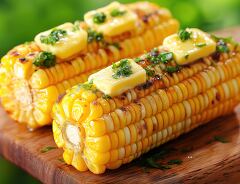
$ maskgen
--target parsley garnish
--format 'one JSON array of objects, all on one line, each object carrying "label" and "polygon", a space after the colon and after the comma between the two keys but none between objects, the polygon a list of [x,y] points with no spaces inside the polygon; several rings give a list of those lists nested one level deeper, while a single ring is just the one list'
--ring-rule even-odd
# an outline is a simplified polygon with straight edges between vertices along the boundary
[{"label": "parsley garnish", "polygon": [[146,73],[149,77],[153,77],[155,75],[155,71],[151,69],[148,67],[146,68],[144,68],[146,72]]},{"label": "parsley garnish", "polygon": [[122,11],[118,9],[113,9],[110,14],[112,17],[115,17],[124,15],[126,12],[127,11]]},{"label": "parsley garnish", "polygon": [[230,50],[227,45],[226,42],[222,41],[224,40],[219,40],[217,43],[217,47],[216,48],[217,52],[224,53],[228,53]]},{"label": "parsley garnish", "polygon": [[186,29],[183,29],[179,31],[178,34],[178,35],[182,42],[183,40],[183,42],[191,38],[191,34],[193,33],[187,31]]},{"label": "parsley garnish", "polygon": [[40,52],[35,58],[33,62],[34,65],[38,67],[44,67],[49,68],[55,66],[56,62],[56,58],[55,55],[51,54],[53,53],[42,51],[44,52]]},{"label": "parsley garnish", "polygon": [[88,32],[88,42],[90,43],[94,41],[95,41],[99,42],[103,40],[103,34],[89,29]]},{"label": "parsley garnish", "polygon": [[133,60],[137,63],[142,62],[140,61],[144,61],[140,58],[136,58]]},{"label": "parsley garnish", "polygon": [[175,66],[166,66],[165,71],[166,69],[166,72],[170,73],[174,73],[179,71],[180,69],[179,65]]},{"label": "parsley garnish", "polygon": [[213,39],[217,42],[221,40],[223,40],[223,42],[228,43],[235,43],[232,37],[228,37],[224,38],[225,37],[219,37],[215,35],[212,34],[211,36],[212,38]]},{"label": "parsley garnish", "polygon": [[219,136],[214,136],[214,140],[222,143],[228,143],[229,142],[225,137]]},{"label": "parsley garnish", "polygon": [[106,16],[103,12],[98,12],[100,13],[96,13],[93,17],[93,22],[97,24],[101,24],[104,23],[107,17]]},{"label": "parsley garnish", "polygon": [[173,53],[171,52],[164,52],[159,54],[160,59],[163,63],[167,63],[169,61],[173,59]]},{"label": "parsley garnish", "polygon": [[57,160],[63,163],[65,163],[64,159],[62,158],[58,158]]},{"label": "parsley garnish", "polygon": [[91,90],[93,86],[93,80],[90,81],[82,84],[79,84],[79,87],[83,88],[87,90]]},{"label": "parsley garnish", "polygon": [[121,45],[120,47],[119,43],[115,42],[111,43],[108,44],[111,45],[117,48],[117,49],[121,49]]},{"label": "parsley garnish", "polygon": [[50,151],[54,149],[57,149],[57,147],[49,146],[42,148],[40,152],[43,153],[49,152]]},{"label": "parsley garnish", "polygon": [[178,165],[182,164],[182,160],[177,159],[173,159],[167,162],[169,163],[167,164],[172,165],[176,165],[174,164]]},{"label": "parsley garnish", "polygon": [[200,48],[206,46],[206,43],[200,43],[196,44],[196,46]]},{"label": "parsley garnish", "polygon": [[150,157],[146,159],[146,165],[153,168],[157,168],[163,170],[171,169],[172,168],[168,165],[164,165],[157,163],[155,159],[151,157]]},{"label": "parsley garnish", "polygon": [[189,57],[189,54],[187,54],[183,57],[186,59],[190,58]]},{"label": "parsley garnish", "polygon": [[218,37],[214,35],[211,35],[212,38],[217,42],[217,46],[216,48],[217,52],[222,53],[228,53],[230,50],[227,45],[227,43],[235,44],[237,43],[233,41],[232,37],[222,38],[224,37]]},{"label": "parsley garnish", "polygon": [[173,59],[173,53],[171,52],[165,52],[159,53],[158,49],[154,48],[156,49],[154,49],[150,52],[151,53],[146,55],[146,59],[148,59],[152,64],[156,65],[160,63],[166,63],[171,60]]},{"label": "parsley garnish", "polygon": [[113,98],[109,95],[105,94],[102,96],[102,98],[108,100],[106,99],[111,99]]},{"label": "parsley garnish", "polygon": [[48,44],[53,45],[61,39],[59,38],[65,37],[63,36],[67,35],[67,31],[66,30],[58,29],[53,29],[48,36],[43,36],[43,34],[40,38],[40,41],[45,44]]},{"label": "parsley garnish", "polygon": [[131,66],[128,59],[123,59],[118,63],[114,63],[112,66],[112,67],[114,74],[111,76],[115,79],[117,79],[121,77],[127,77],[131,75],[133,73],[131,69]]}]

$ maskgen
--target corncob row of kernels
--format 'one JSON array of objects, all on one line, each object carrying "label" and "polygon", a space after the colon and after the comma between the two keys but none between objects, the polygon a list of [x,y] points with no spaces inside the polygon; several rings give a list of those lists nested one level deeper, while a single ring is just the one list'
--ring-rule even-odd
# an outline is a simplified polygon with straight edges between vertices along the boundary
[{"label": "corncob row of kernels", "polygon": [[[134,3],[131,5],[126,5],[131,9],[137,14],[138,18],[138,20],[137,25],[138,25],[137,29],[129,30],[129,31],[119,35],[112,37],[105,36],[104,39],[108,43],[116,43],[126,40],[126,39],[138,36],[142,36],[146,30],[150,29],[155,29],[160,26],[158,25],[169,21],[173,18],[169,10],[153,5],[155,4],[147,3],[147,7],[148,6],[150,5],[151,13],[147,13],[146,11],[142,10],[141,9],[142,3]],[[87,45],[87,50],[84,52],[94,52],[98,50],[98,49],[103,47],[101,42],[93,41]],[[90,28],[83,22],[81,22],[79,26],[86,30]]]},{"label": "corncob row of kernels", "polygon": [[[168,11],[162,12],[153,14],[150,16],[143,12],[139,17],[140,22],[142,22],[138,32],[134,33],[129,37],[114,37],[112,41],[118,41],[120,49],[110,44],[105,47],[100,47],[96,42],[88,43],[89,47],[85,50],[86,54],[82,53],[77,57],[71,59],[67,62],[57,60],[57,64],[53,67],[49,68],[41,68],[37,67],[32,64],[36,55],[41,51],[37,45],[34,42],[22,45],[15,48],[6,55],[2,60],[2,65],[0,73],[2,86],[0,92],[3,106],[4,106],[13,119],[22,122],[28,122],[30,128],[35,128],[46,125],[51,123],[51,118],[50,114],[53,103],[57,100],[57,96],[63,93],[67,89],[78,83],[84,82],[90,74],[96,70],[106,66],[122,58],[135,56],[151,48],[160,44],[165,36],[169,35],[177,31],[178,27],[178,22],[172,18]],[[144,23],[142,19],[143,15],[148,16],[148,21]],[[16,90],[20,88],[23,90]],[[21,91],[21,93],[14,91]]]},{"label": "corncob row of kernels", "polygon": [[[161,129],[159,126],[159,131],[154,133],[150,134],[145,133],[145,137],[139,140],[124,146],[118,149],[113,149],[109,152],[105,153],[99,152],[86,148],[84,151],[84,158],[89,160],[84,162],[80,153],[74,151],[70,149],[66,149],[64,153],[64,158],[67,163],[71,164],[79,170],[87,170],[87,167],[93,172],[96,173],[102,173],[106,168],[111,169],[115,169],[125,163],[131,162],[133,159],[138,157],[149,150],[174,138],[185,132],[187,132],[196,127],[217,117],[220,115],[228,114],[232,109],[238,102],[240,97],[238,93],[238,96],[225,101],[219,104],[217,104],[212,108],[208,108],[208,109],[190,117],[180,122],[173,124],[168,127],[163,127],[163,123],[160,122]],[[112,139],[113,136],[109,135],[114,142],[110,144],[114,145],[118,144],[117,139]],[[54,122],[53,126],[55,132],[60,130],[56,126],[58,125]],[[107,146],[106,143],[109,143],[104,141],[104,145]],[[86,168],[85,162],[88,163]],[[57,141],[59,138],[57,135]]]},{"label": "corncob row of kernels", "polygon": [[[213,119],[214,119],[220,115],[224,115],[230,113],[233,107],[238,103],[237,100],[239,100],[239,95],[238,98],[234,98],[224,102],[215,107],[211,109],[208,109],[183,121],[177,123],[173,125],[158,132],[154,133],[150,136],[145,138],[141,141],[124,147],[117,150],[112,150],[110,153],[110,162],[106,164],[106,169],[115,169],[119,167],[123,164],[131,162],[134,159],[138,157],[152,149],[168,141],[177,137],[183,133],[185,133]],[[100,164],[99,168],[103,168]],[[94,160],[97,161],[99,160]]]},{"label": "corncob row of kernels", "polygon": [[[147,31],[147,32],[140,36],[135,37],[127,39],[119,44],[121,49],[119,49],[114,46],[108,46],[107,49],[100,49],[95,53],[89,53],[82,57],[77,58],[68,63],[60,63],[55,66],[48,69],[40,69],[34,72],[30,78],[30,83],[31,87],[37,89],[41,89],[48,86],[73,77],[83,73],[102,68],[102,67],[110,65],[114,61],[116,61],[122,58],[126,58],[131,56],[135,56],[141,53],[142,51],[151,49],[152,48],[162,41],[164,37],[173,33],[177,30],[177,25],[175,20],[171,20],[156,27],[155,29]],[[163,29],[165,33],[164,35],[160,34],[159,30]]]},{"label": "corncob row of kernels", "polygon": [[[231,110],[234,105],[239,102],[240,70],[240,58],[239,54],[230,54],[221,56],[223,58],[215,66],[211,66],[211,62],[209,58],[204,58],[205,62],[191,65],[191,69],[184,68],[174,76],[166,76],[167,80],[162,79],[163,82],[157,86],[155,80],[150,89],[141,88],[140,91],[147,90],[142,93],[135,92],[135,89],[126,93],[125,97],[121,97],[110,99],[101,98],[102,94],[97,92],[96,94],[90,91],[81,88],[77,86],[70,90],[60,103],[54,107],[54,136],[57,144],[65,150],[64,157],[68,162],[76,167],[76,163],[70,159],[72,159],[69,149],[74,150],[71,152],[82,152],[77,157],[83,157],[81,168],[87,169],[87,166],[93,173],[100,173],[104,172],[106,168],[118,168],[122,163],[126,163],[139,156],[143,153],[156,146],[156,144],[152,144],[156,138],[152,138],[154,133],[161,132],[164,141],[157,141],[157,145],[175,137],[175,134],[171,137],[166,138],[168,134],[172,135],[175,131],[177,136],[184,132],[186,132],[197,126]],[[70,123],[74,126],[80,127],[80,148],[76,149],[63,134]],[[179,131],[182,122],[187,122],[183,125],[187,127],[184,131]],[[129,150],[136,150],[137,147],[138,151],[134,154],[129,154]],[[162,87],[167,89],[157,89]]]},{"label": "corncob row of kernels", "polygon": [[[147,137],[151,136],[152,134],[165,129],[169,132],[176,131],[176,127],[173,126],[180,122],[181,122],[193,116],[201,113],[206,110],[211,109],[217,106],[227,100],[235,98],[237,103],[236,95],[239,99],[239,87],[240,77],[238,77],[209,90],[205,93],[179,103],[174,105],[163,111],[148,118],[140,120],[133,119],[136,121],[126,124],[118,130],[110,130],[104,135],[97,136],[93,135],[93,131],[102,131],[97,129],[99,126],[94,129],[90,128],[93,126],[100,123],[104,124],[106,122],[100,120],[89,122],[83,124],[85,132],[85,144],[84,142],[85,149],[91,150],[92,155],[86,154],[84,153],[85,158],[89,159],[93,162],[98,164],[106,164],[109,160],[107,156],[106,156],[108,152],[114,149],[119,149],[136,142],[141,141]],[[106,163],[101,162],[97,162],[98,158],[100,159],[102,156],[99,152],[105,155],[105,159]],[[219,94],[226,97],[225,99],[216,99],[215,94]],[[222,86],[227,86],[228,90],[224,90],[222,95],[217,89],[225,88]],[[122,122],[114,122],[114,125],[121,123]],[[233,85],[236,88],[232,88]],[[93,158],[97,160],[93,161]]]},{"label": "corncob row of kernels", "polygon": [[[154,80],[146,87],[137,87],[133,90],[131,90],[124,95],[111,99],[106,100],[102,98],[97,98],[94,107],[92,104],[92,107],[96,108],[99,114],[99,108],[105,114],[112,112],[115,110],[114,115],[121,113],[119,109],[124,106],[130,109],[125,113],[128,115],[130,111],[134,111],[134,109],[143,113],[141,118],[148,117],[152,114],[151,106],[155,107],[154,110],[158,109],[158,112],[171,106],[172,104],[194,96],[200,93],[205,91],[211,87],[219,83],[229,79],[236,76],[240,70],[239,61],[240,55],[238,54],[233,58],[226,62],[222,63],[220,62],[217,67],[212,67],[210,62],[206,61],[205,63],[197,63],[193,65],[189,68],[185,68],[171,77],[170,75],[166,75],[162,77],[162,80]],[[138,102],[141,106],[141,108],[137,107],[134,104],[128,105],[134,101],[138,98]],[[70,108],[70,109],[65,108],[65,114],[71,114],[71,111],[75,110]],[[70,95],[71,100],[69,100],[69,104],[74,103],[74,98]],[[87,111],[90,111],[90,109],[86,110],[85,115],[87,118]],[[95,95],[90,92],[84,92],[92,95]],[[148,96],[151,92],[155,92],[152,95]],[[161,90],[161,88],[167,88],[166,90]],[[98,93],[95,96],[103,95]],[[74,121],[79,121],[77,117]],[[174,84],[178,84],[177,86]]]}]

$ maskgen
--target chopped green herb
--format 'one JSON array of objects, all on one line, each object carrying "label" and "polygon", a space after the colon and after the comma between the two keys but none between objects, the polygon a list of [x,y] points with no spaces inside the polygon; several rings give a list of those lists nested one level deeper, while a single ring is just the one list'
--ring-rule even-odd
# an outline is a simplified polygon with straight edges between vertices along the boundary
[{"label": "chopped green herb", "polygon": [[136,58],[133,60],[137,63],[141,62],[143,60],[140,58]]},{"label": "chopped green herb", "polygon": [[206,43],[200,43],[196,44],[196,46],[200,48],[206,46]]},{"label": "chopped green herb", "polygon": [[179,37],[183,42],[191,38],[191,34],[193,33],[187,31],[186,29],[183,29],[179,31],[178,34]]},{"label": "chopped green herb", "polygon": [[222,143],[228,143],[229,142],[225,137],[219,136],[214,136],[214,140]]},{"label": "chopped green herb", "polygon": [[164,52],[159,54],[160,59],[163,63],[167,63],[169,61],[173,59],[173,53],[171,52]]},{"label": "chopped green herb", "polygon": [[127,11],[122,11],[118,9],[113,9],[110,14],[112,17],[115,17],[124,15],[126,12]]},{"label": "chopped green herb", "polygon": [[222,53],[228,53],[230,50],[227,45],[227,43],[236,44],[238,44],[231,38],[233,37],[229,37],[223,38],[225,37],[220,37],[213,35],[210,36],[217,42],[217,46],[216,48],[217,52]]},{"label": "chopped green herb", "polygon": [[224,38],[225,37],[219,37],[215,35],[212,34],[211,36],[212,38],[213,39],[217,42],[221,40],[226,43],[235,43],[235,42],[232,37],[228,37]]},{"label": "chopped green herb", "polygon": [[216,48],[217,52],[224,53],[228,53],[230,50],[227,45],[226,42],[222,41],[224,40],[219,40],[217,43],[217,47]]},{"label": "chopped green herb", "polygon": [[100,13],[96,13],[93,17],[93,22],[97,24],[101,24],[105,22],[107,17],[106,16],[103,12],[98,12]]},{"label": "chopped green herb", "polygon": [[105,94],[101,97],[104,99],[111,99],[113,98],[109,95]]},{"label": "chopped green herb", "polygon": [[111,76],[115,79],[117,79],[121,77],[128,77],[133,73],[131,69],[131,66],[128,59],[123,59],[118,63],[114,63],[112,66],[112,67],[114,74]]},{"label": "chopped green herb", "polygon": [[178,72],[180,69],[179,65],[175,66],[166,66],[165,71],[171,74],[172,73]]},{"label": "chopped green herb", "polygon": [[101,42],[99,41],[103,41],[104,38],[102,33],[97,32],[90,29],[88,31],[88,43],[90,43],[94,41]]},{"label": "chopped green herb", "polygon": [[57,149],[57,147],[50,146],[46,146],[48,147],[43,147],[45,148],[41,149],[41,153],[45,153],[50,151],[54,149]]},{"label": "chopped green herb", "polygon": [[63,163],[65,163],[64,159],[62,158],[58,158],[58,162],[59,161]]},{"label": "chopped green herb", "polygon": [[75,32],[80,30],[80,22],[79,21],[75,21],[73,26],[72,31]]},{"label": "chopped green herb", "polygon": [[160,63],[166,63],[171,60],[173,59],[173,53],[171,52],[165,52],[159,53],[158,49],[153,49],[150,53],[146,55],[146,59],[148,59],[152,64],[156,65]]},{"label": "chopped green herb", "polygon": [[169,163],[167,164],[172,165],[176,165],[174,164],[179,165],[182,163],[182,160],[177,159],[174,159],[167,162]]},{"label": "chopped green herb", "polygon": [[83,88],[87,90],[91,90],[93,86],[93,80],[89,81],[91,82],[82,83],[84,84],[79,84],[79,87]]},{"label": "chopped green herb", "polygon": [[113,43],[108,44],[111,45],[117,48],[118,49],[120,49],[121,48],[119,44],[120,43],[115,42]]},{"label": "chopped green herb", "polygon": [[146,73],[149,77],[153,77],[155,75],[155,71],[151,69],[148,67],[146,68],[144,68],[146,72]]},{"label": "chopped green herb", "polygon": [[186,59],[190,58],[189,57],[189,54],[187,54],[183,57]]},{"label": "chopped green herb", "polygon": [[146,161],[147,166],[154,168],[157,168],[162,170],[166,170],[171,168],[171,167],[167,165],[163,165],[158,163],[153,159],[155,158],[149,157],[151,158],[147,158]]},{"label": "chopped green herb", "polygon": [[38,67],[43,67],[48,68],[52,67],[56,65],[56,59],[55,55],[51,54],[53,53],[42,51],[44,52],[40,52],[35,58],[33,62],[34,65]]},{"label": "chopped green herb", "polygon": [[61,38],[67,35],[67,31],[66,30],[58,29],[53,29],[48,36],[43,36],[43,34],[40,38],[40,41],[45,44],[48,44],[53,45],[61,39],[59,38]]}]

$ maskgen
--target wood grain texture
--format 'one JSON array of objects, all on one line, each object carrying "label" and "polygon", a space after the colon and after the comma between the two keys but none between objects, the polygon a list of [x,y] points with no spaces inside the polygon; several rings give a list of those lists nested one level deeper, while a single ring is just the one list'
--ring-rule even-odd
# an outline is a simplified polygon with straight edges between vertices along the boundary
[{"label": "wood grain texture", "polygon": [[[139,160],[123,166],[119,169],[112,171],[108,171],[104,174],[100,175],[95,175],[89,172],[85,172],[81,173],[77,171],[72,167],[65,164],[58,159],[62,158],[62,149],[55,149],[45,153],[41,153],[42,149],[47,146],[51,146],[56,147],[52,135],[51,127],[46,127],[30,133],[24,126],[14,122],[9,118],[0,106],[0,154],[26,171],[44,183],[64,184],[91,183],[113,183],[115,184],[128,182],[128,184],[135,183],[142,184],[140,183],[189,184],[208,184],[212,183],[217,184],[223,184],[238,183],[240,179],[240,107],[236,109],[234,114],[213,121],[177,139],[157,148],[159,150],[163,149],[166,147],[172,147],[178,149],[189,147],[194,147],[191,151],[184,153],[179,151],[168,153],[167,160],[176,158],[184,161],[181,165],[175,166],[171,169],[166,171],[162,171],[157,169],[151,169],[149,173],[144,172],[143,168],[138,163]],[[214,136],[225,136],[230,142],[225,144],[215,141],[210,142]],[[240,28],[226,30],[240,40]],[[225,35],[226,31],[219,33]]]}]

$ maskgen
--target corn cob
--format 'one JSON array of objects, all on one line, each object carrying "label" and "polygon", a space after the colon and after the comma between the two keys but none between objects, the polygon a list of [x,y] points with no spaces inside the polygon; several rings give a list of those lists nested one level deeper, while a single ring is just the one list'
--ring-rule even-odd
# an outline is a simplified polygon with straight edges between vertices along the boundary
[{"label": "corn cob", "polygon": [[[71,165],[80,171],[84,171],[89,170],[96,174],[104,173],[106,169],[114,169],[118,168],[122,165],[130,162],[143,154],[156,147],[218,117],[231,113],[235,105],[240,102],[240,47],[229,43],[227,52],[216,52],[200,59],[191,64],[182,66],[177,72],[166,72],[158,67],[153,68],[155,75],[149,77],[146,83],[137,86],[119,95],[112,97],[107,96],[98,90],[94,84],[87,83],[78,85],[68,90],[66,95],[55,104],[53,108],[53,131],[56,144],[64,149],[63,157],[66,163]],[[155,53],[161,53],[163,48],[161,47],[145,55],[138,60],[138,64],[146,68],[150,65],[148,56]],[[170,60],[170,65],[174,66],[175,62]]]},{"label": "corn cob", "polygon": [[[102,34],[100,38],[105,40],[98,40],[92,38],[90,33],[88,33],[88,42],[85,49],[80,52],[66,58],[61,58],[56,55],[56,63],[44,63],[50,65],[47,67],[39,66],[34,63],[37,57],[45,51],[41,49],[37,42],[26,43],[15,48],[2,58],[0,72],[0,95],[2,104],[10,116],[15,120],[22,123],[26,123],[31,130],[51,123],[52,119],[50,114],[52,109],[53,104],[62,93],[63,95],[65,91],[78,83],[86,81],[88,76],[95,71],[100,69],[122,58],[136,56],[162,43],[163,38],[177,31],[178,27],[178,22],[172,18],[168,10],[158,7],[153,4],[144,2],[126,5],[133,14],[137,17],[136,28],[124,32],[118,35],[111,36]],[[80,29],[86,32],[93,29],[85,22],[77,23],[74,28]],[[61,51],[60,56],[62,57],[65,53]],[[63,44],[68,46],[68,42]],[[55,57],[51,55],[45,57]],[[68,27],[69,24],[63,25]]]}]

